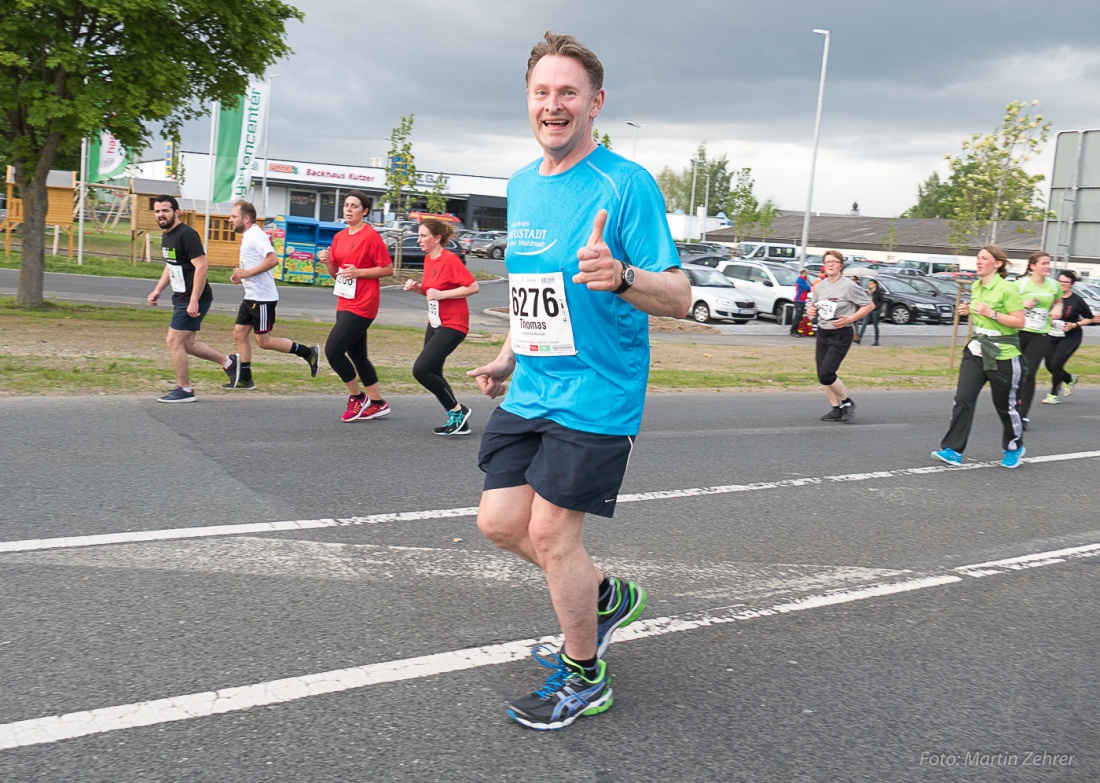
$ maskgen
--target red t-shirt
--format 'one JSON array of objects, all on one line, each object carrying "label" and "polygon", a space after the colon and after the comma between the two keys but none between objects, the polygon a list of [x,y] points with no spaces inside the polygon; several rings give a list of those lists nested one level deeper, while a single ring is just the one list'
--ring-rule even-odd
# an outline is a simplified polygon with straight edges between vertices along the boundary
[{"label": "red t-shirt", "polygon": [[[436,260],[426,256],[421,292],[431,289],[445,291],[472,285],[477,280],[456,255],[443,248],[440,255]],[[467,335],[469,327],[469,309],[466,297],[460,298],[439,300],[439,312],[441,327],[452,328]]]},{"label": "red t-shirt", "polygon": [[[338,270],[346,265],[361,268],[385,267],[393,263],[380,235],[369,224],[364,226],[353,235],[346,228],[335,235],[330,249],[331,257]],[[378,278],[356,278],[356,295],[354,299],[337,298],[337,311],[349,310],[363,317],[373,319],[377,317],[379,307],[380,285]]]}]

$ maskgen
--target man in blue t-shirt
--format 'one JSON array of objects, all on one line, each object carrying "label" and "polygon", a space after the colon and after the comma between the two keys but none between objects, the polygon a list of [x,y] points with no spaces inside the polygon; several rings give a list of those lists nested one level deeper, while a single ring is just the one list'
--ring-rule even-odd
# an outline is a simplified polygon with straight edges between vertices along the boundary
[{"label": "man in blue t-shirt", "polygon": [[510,335],[496,360],[469,373],[491,399],[505,393],[505,380],[512,378],[504,401],[487,423],[478,462],[486,476],[477,525],[490,540],[543,569],[565,640],[560,654],[539,645],[534,655],[554,671],[543,688],[510,704],[507,715],[535,729],[561,729],[583,714],[592,715],[608,709],[613,702],[606,664],[601,659],[615,630],[636,620],[645,608],[646,592],[637,584],[605,575],[594,566],[581,541],[585,513],[611,517],[642,415],[649,365],[648,314],[685,317],[690,306],[690,288],[667,225],[663,197],[647,171],[594,143],[592,126],[604,103],[603,68],[597,56],[571,36],[549,33],[531,51],[526,78],[529,119],[544,156],[512,176],[508,189],[508,242],[505,259],[509,274]]}]

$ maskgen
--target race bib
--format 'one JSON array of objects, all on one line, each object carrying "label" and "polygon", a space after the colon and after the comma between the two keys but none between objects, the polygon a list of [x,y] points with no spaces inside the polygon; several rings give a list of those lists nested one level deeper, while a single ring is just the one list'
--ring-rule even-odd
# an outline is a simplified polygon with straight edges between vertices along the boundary
[{"label": "race bib", "polygon": [[1036,307],[1026,311],[1024,328],[1028,330],[1041,330],[1047,325],[1048,310]]},{"label": "race bib", "polygon": [[829,301],[825,300],[820,302],[815,303],[817,310],[818,317],[820,320],[831,321],[835,316],[838,305],[838,302]]},{"label": "race bib", "polygon": [[186,283],[183,268],[175,264],[167,264],[169,275],[172,292],[181,293],[186,293]]},{"label": "race bib", "polygon": [[354,299],[356,294],[356,280],[338,274],[334,280],[333,294],[338,297],[346,299]]},{"label": "race bib", "polygon": [[552,356],[577,355],[565,294],[563,273],[557,272],[542,274],[514,274],[509,276],[510,328],[512,348],[517,355],[534,356]]},{"label": "race bib", "polygon": [[428,309],[428,323],[434,328],[438,328],[441,326],[440,311],[440,305],[439,300],[427,300]]},{"label": "race bib", "polygon": [[1051,328],[1049,332],[1050,337],[1065,337],[1065,320],[1051,320]]}]

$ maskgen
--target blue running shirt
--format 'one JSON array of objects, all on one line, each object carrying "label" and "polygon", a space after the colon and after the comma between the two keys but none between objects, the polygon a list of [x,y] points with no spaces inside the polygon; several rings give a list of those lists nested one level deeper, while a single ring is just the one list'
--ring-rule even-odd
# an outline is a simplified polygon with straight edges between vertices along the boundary
[{"label": "blue running shirt", "polygon": [[601,146],[568,171],[548,177],[538,173],[541,158],[513,175],[508,184],[508,241],[505,258],[509,274],[562,273],[577,354],[572,356],[519,356],[503,408],[526,419],[547,418],[574,430],[611,435],[636,435],[640,427],[648,378],[650,354],[647,315],[614,293],[593,291],[571,280],[579,271],[578,251],[588,243],[598,210],[609,211],[603,237],[613,257],[645,271],[658,272],[681,265],[665,216],[664,200],[655,182],[646,170]]}]

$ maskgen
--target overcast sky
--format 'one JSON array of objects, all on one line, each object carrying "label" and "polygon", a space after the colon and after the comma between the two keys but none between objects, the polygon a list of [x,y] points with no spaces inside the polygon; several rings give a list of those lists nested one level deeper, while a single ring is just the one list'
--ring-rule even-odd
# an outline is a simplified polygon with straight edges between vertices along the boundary
[{"label": "overcast sky", "polygon": [[[993,131],[1010,100],[1040,100],[1039,111],[1053,123],[1052,142],[1027,168],[1049,175],[1053,159],[1053,132],[1100,127],[1100,14],[1094,1],[1068,0],[1055,4],[1018,0],[921,0],[917,2],[843,0],[555,0],[551,2],[460,0],[357,4],[332,0],[297,0],[307,18],[287,29],[294,55],[274,67],[270,154],[274,158],[357,165],[388,153],[387,137],[403,115],[414,114],[413,149],[419,170],[505,177],[540,154],[526,117],[524,75],[529,51],[547,29],[571,33],[595,51],[605,66],[606,103],[595,124],[621,155],[633,155],[637,122],[637,160],[655,175],[664,167],[683,170],[702,141],[711,157],[728,156],[731,169],[751,167],[760,199],[773,197],[784,210],[805,208],[823,40],[812,28],[829,29],[831,38],[813,205],[815,211],[845,212],[858,200],[863,215],[894,216],[915,203],[917,187],[933,170],[946,171],[944,154],[957,152],[969,133]],[[188,124],[183,139],[185,150],[206,150],[210,120]]]}]

